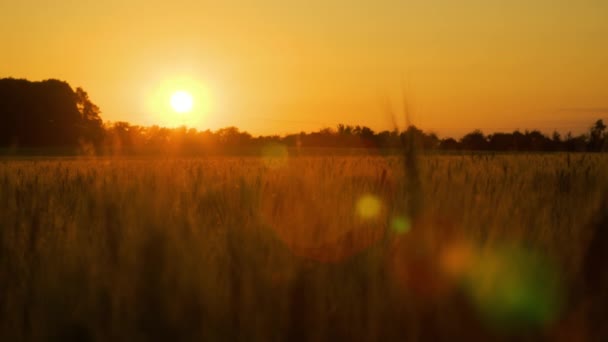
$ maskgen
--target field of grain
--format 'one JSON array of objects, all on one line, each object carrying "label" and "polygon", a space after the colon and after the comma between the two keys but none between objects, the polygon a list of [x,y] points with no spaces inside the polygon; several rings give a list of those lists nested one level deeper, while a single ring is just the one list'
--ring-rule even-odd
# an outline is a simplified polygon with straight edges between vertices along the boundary
[{"label": "field of grain", "polygon": [[599,154],[477,155],[423,156],[418,160],[419,182],[404,169],[400,156],[291,157],[280,153],[267,157],[221,157],[202,159],[136,158],[0,159],[0,341],[53,339],[86,341],[133,340],[209,340],[278,341],[363,340],[368,341],[562,339],[599,337],[587,316],[603,303],[585,292],[581,281],[595,217],[607,188],[608,156]]}]

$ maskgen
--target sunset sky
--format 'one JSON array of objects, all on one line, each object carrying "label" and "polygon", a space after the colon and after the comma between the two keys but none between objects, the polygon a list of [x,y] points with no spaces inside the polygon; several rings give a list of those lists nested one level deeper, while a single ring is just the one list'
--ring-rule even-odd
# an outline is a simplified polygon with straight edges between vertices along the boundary
[{"label": "sunset sky", "polygon": [[[460,1],[442,0],[316,0],[296,1],[274,0],[194,0],[190,1],[120,0],[21,0],[0,2],[0,76],[36,80],[56,78],[84,88],[101,108],[103,119],[146,125],[190,125],[200,129],[236,126],[255,134],[280,134],[315,130],[340,123],[367,125],[377,130],[392,128],[387,101],[400,113],[401,93],[407,93],[414,125],[445,135],[459,136],[477,127],[488,132],[530,128],[582,132],[597,118],[608,118],[608,1],[604,0],[466,0]],[[173,112],[169,105],[171,93],[182,90],[193,94],[194,110],[186,115]]]}]

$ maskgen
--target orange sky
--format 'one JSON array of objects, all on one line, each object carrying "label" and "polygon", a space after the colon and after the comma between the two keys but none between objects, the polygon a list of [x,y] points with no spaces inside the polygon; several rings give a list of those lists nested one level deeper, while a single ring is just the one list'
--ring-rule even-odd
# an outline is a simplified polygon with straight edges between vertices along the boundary
[{"label": "orange sky", "polygon": [[[509,0],[443,0],[317,0],[295,1],[274,0],[170,1],[140,0],[73,1],[63,0],[0,1],[0,76],[34,79],[58,78],[85,89],[101,108],[104,120],[133,122],[137,124],[186,125],[213,129],[233,125],[256,134],[285,133],[314,130],[339,123],[364,124],[378,130],[392,127],[387,104],[389,100],[398,111],[404,82],[416,125],[443,135],[460,135],[477,127],[487,132],[530,128],[582,132],[597,118],[608,118],[608,0]],[[188,116],[178,116],[167,107],[171,92],[178,90],[193,92],[195,108]]]}]

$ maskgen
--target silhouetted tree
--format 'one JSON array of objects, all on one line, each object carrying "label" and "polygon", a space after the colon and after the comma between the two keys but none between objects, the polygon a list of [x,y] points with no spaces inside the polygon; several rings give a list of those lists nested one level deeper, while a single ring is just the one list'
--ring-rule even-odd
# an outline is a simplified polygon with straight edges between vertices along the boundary
[{"label": "silhouetted tree", "polygon": [[77,108],[81,115],[83,132],[82,134],[88,141],[99,142],[103,139],[104,132],[102,120],[100,116],[101,112],[98,106],[91,101],[87,92],[82,87],[77,87],[75,92]]},{"label": "silhouetted tree", "polygon": [[349,125],[339,124],[338,127],[338,134],[343,135],[352,135],[353,133],[353,127]]},{"label": "silhouetted tree", "polygon": [[436,142],[437,146],[439,142],[436,136],[431,137],[427,136],[424,132],[413,125],[410,125],[405,131],[401,132],[400,136],[402,143],[405,147],[409,149],[411,144],[416,150],[421,149],[433,149]]},{"label": "silhouetted tree", "polygon": [[145,137],[143,128],[137,126],[133,126],[127,122],[117,122],[109,125],[106,128],[106,144],[113,153],[134,153],[138,147],[142,147]]},{"label": "silhouetted tree", "polygon": [[573,136],[571,132],[568,132],[565,139],[564,144],[565,150],[567,151],[576,152],[580,152],[585,151],[587,146],[588,140],[586,135],[580,135],[576,137]]},{"label": "silhouetted tree", "polygon": [[464,149],[471,150],[486,150],[488,146],[487,145],[487,141],[483,133],[479,130],[475,130],[472,132],[467,134],[461,139],[461,143]]},{"label": "silhouetted tree", "polygon": [[552,144],[552,150],[555,151],[559,151],[563,149],[563,144],[561,136],[558,131],[554,131],[552,135],[552,140],[551,138]]},{"label": "silhouetted tree", "polygon": [[525,138],[526,142],[527,150],[532,151],[541,151],[545,150],[545,151],[549,150],[551,144],[550,139],[544,136],[541,132],[537,130],[530,131],[526,131]]},{"label": "silhouetted tree", "polygon": [[377,132],[366,126],[339,124],[336,129],[325,128],[315,132],[294,134],[282,137],[276,135],[255,137],[234,127],[225,127],[214,132],[209,130],[203,131],[185,127],[171,129],[157,126],[146,127],[136,126],[123,121],[104,125],[100,116],[100,109],[91,101],[87,92],[80,88],[73,89],[65,82],[54,80],[35,82],[8,78],[0,80],[0,146],[30,146],[34,147],[65,146],[75,147],[87,142],[102,147],[104,151],[115,153],[202,153],[224,148],[257,147],[278,143],[293,147],[402,148],[417,150],[463,150],[527,151],[608,151],[608,132],[603,120],[597,120],[587,135],[583,134],[575,137],[570,132],[563,138],[555,131],[550,138],[537,130],[521,132],[517,130],[511,133],[496,133],[486,136],[479,130],[468,133],[458,141],[451,138],[440,139],[436,134],[423,131],[412,125],[402,132],[398,130]]},{"label": "silhouetted tree", "polygon": [[251,135],[246,132],[242,132],[236,127],[229,127],[223,128],[216,132],[217,136],[218,134],[219,142],[226,146],[234,147],[237,146],[244,146],[248,144],[251,140]]},{"label": "silhouetted tree", "polygon": [[514,142],[514,138],[512,134],[508,133],[495,133],[488,136],[488,147],[490,150],[501,151],[506,151],[515,149]]},{"label": "silhouetted tree", "polygon": [[380,132],[375,136],[376,143],[378,147],[389,148],[394,147],[398,147],[399,145],[399,141],[398,132],[394,131],[385,131],[387,130]]},{"label": "silhouetted tree", "polygon": [[602,150],[604,146],[605,134],[606,126],[601,119],[596,121],[594,125],[590,128],[589,135],[589,151],[597,152]]},{"label": "silhouetted tree", "polygon": [[374,131],[368,127],[364,126],[363,126],[360,131],[359,136],[364,147],[377,147]]},{"label": "silhouetted tree", "polygon": [[451,138],[441,139],[439,146],[439,149],[444,150],[457,150],[462,149],[460,145],[455,139]]},{"label": "silhouetted tree", "polygon": [[103,136],[103,128],[99,108],[92,103],[84,90],[80,87],[75,91],[65,82],[52,79],[40,82],[32,82],[21,79],[0,79],[0,145],[6,146],[11,145],[37,147],[60,146],[77,146],[82,142],[90,142],[99,143]]}]

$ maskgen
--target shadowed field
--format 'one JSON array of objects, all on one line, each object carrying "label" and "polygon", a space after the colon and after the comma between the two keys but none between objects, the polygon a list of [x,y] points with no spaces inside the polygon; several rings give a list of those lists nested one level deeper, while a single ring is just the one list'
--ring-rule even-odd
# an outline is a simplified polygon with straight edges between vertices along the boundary
[{"label": "shadowed field", "polygon": [[268,157],[188,159],[60,159],[0,160],[0,340],[241,340],[246,341],[323,340],[376,341],[411,340],[561,340],[606,338],[594,323],[607,300],[598,295],[608,290],[604,276],[592,288],[583,281],[595,272],[603,274],[604,261],[594,263],[587,256],[591,240],[599,256],[607,241],[595,239],[608,171],[608,157],[598,154],[478,155],[427,156],[419,159],[420,182],[415,189],[400,157],[358,156],[289,157],[281,153],[269,153]]}]

